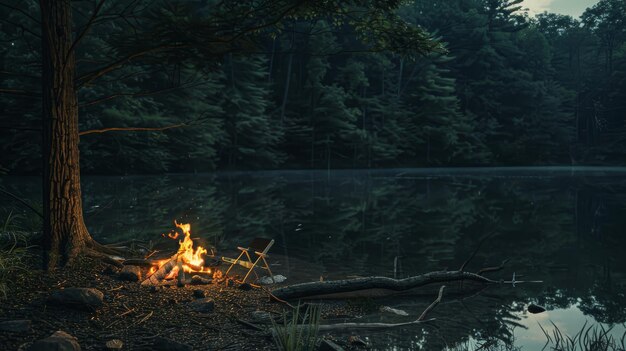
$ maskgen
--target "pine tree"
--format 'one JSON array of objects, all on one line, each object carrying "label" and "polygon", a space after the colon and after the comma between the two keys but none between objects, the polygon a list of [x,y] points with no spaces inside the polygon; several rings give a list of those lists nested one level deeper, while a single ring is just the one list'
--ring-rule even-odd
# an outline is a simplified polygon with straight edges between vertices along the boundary
[{"label": "pine tree", "polygon": [[282,139],[283,131],[279,121],[269,115],[271,103],[269,99],[270,94],[267,76],[267,61],[260,57],[244,57],[231,55],[224,66],[227,79],[222,105],[225,113],[224,126],[229,139],[223,149],[223,162],[228,167],[261,168],[275,168],[284,161],[284,156],[277,148]]}]

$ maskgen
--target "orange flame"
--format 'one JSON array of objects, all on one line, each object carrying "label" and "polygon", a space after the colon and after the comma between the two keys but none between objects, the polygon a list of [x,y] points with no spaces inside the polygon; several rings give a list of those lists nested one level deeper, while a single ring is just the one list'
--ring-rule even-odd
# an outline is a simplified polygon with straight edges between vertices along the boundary
[{"label": "orange flame", "polygon": [[[183,271],[189,273],[198,272],[211,273],[211,269],[207,267],[204,267],[204,257],[208,252],[205,248],[198,245],[194,250],[194,244],[191,238],[191,225],[188,223],[179,223],[174,221],[175,226],[183,231],[183,237],[179,242],[178,259],[182,261],[182,265]],[[165,278],[166,280],[176,278],[179,271],[179,267],[174,267]],[[172,239],[178,239],[180,236],[179,232],[173,231],[165,235],[166,234],[161,235],[164,237],[168,237]],[[169,260],[163,260],[158,262],[159,267]]]},{"label": "orange flame", "polygon": [[180,224],[175,221],[175,225],[182,230],[184,234],[184,238],[179,242],[180,246],[178,252],[179,258],[181,258],[184,263],[195,271],[201,271],[204,264],[204,260],[203,255],[207,254],[207,250],[201,246],[199,246],[194,250],[193,246],[193,242],[191,238],[190,228],[190,224]]}]

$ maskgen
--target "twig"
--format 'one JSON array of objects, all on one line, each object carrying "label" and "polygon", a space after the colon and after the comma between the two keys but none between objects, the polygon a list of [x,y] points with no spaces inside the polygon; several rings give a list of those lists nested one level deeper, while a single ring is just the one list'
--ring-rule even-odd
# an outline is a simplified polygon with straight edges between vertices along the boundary
[{"label": "twig", "polygon": [[439,291],[439,293],[437,299],[432,302],[422,313],[417,320],[419,321],[423,321],[428,313],[441,302],[445,285],[442,285]]},{"label": "twig", "polygon": [[480,269],[477,273],[478,275],[482,275],[485,273],[498,271],[504,268],[504,266],[510,259],[506,258],[508,259],[503,260],[501,264],[499,266],[491,267],[487,267]]},{"label": "twig", "polygon": [[481,240],[476,248],[467,260],[463,263],[459,269],[459,271],[464,271],[464,270],[467,265],[475,256],[485,241],[490,238],[493,234],[493,231],[486,236],[486,237]]},{"label": "twig", "polygon": [[121,285],[115,288],[113,288],[108,290],[109,292],[114,291],[115,291],[119,290],[123,288],[123,285]]},{"label": "twig", "polygon": [[261,286],[261,289],[267,293],[269,295],[270,299],[271,300],[272,300],[283,303],[290,307],[290,308],[295,309],[295,308],[293,305],[288,302],[284,300],[279,298],[273,294],[270,290],[266,288]]},{"label": "twig", "polygon": [[149,313],[138,322],[135,324],[138,325],[144,322],[148,319],[153,315],[154,311],[150,311],[150,313]]}]

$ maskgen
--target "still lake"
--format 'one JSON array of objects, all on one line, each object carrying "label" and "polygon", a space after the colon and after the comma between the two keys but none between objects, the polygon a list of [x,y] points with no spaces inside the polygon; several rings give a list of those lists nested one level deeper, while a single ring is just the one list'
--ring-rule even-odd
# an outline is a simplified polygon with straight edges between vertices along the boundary
[{"label": "still lake", "polygon": [[[610,334],[621,339],[626,318],[626,168],[591,168],[545,167],[538,168],[428,169],[234,172],[202,174],[112,177],[84,176],[83,183],[85,218],[92,235],[102,242],[117,242],[130,239],[149,241],[158,246],[163,234],[173,229],[173,220],[191,223],[193,234],[222,251],[230,251],[257,236],[272,238],[277,242],[270,252],[273,270],[292,282],[372,275],[404,277],[437,270],[456,270],[482,244],[466,270],[474,271],[509,260],[504,269],[491,275],[495,279],[510,280],[514,272],[517,280],[543,280],[542,284],[523,284],[494,286],[484,290],[466,290],[457,282],[430,316],[438,319],[431,325],[382,332],[363,332],[375,350],[402,350],[439,349],[469,344],[470,350],[483,340],[495,336],[524,350],[540,350],[547,341],[539,325],[550,331],[556,325],[563,332],[573,335],[587,322],[611,328]],[[403,317],[374,310],[357,321],[400,322],[414,320],[435,296],[432,290],[416,296],[388,299],[376,302],[408,312],[409,316]],[[40,191],[38,178],[1,177],[0,186],[25,198],[37,201]],[[547,307],[547,312],[535,315],[524,312],[529,302]],[[0,206],[5,212],[13,206],[5,199]]]}]

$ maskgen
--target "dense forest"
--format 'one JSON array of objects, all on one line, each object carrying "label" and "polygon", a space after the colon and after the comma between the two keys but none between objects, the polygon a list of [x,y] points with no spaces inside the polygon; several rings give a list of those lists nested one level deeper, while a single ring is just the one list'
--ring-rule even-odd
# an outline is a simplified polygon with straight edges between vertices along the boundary
[{"label": "dense forest", "polygon": [[[361,48],[345,25],[322,19],[284,21],[281,31],[268,33],[257,43],[220,57],[216,65],[176,58],[131,61],[105,78],[82,76],[78,84],[81,131],[81,163],[83,172],[101,174],[125,174],[171,172],[199,172],[217,169],[356,168],[431,166],[622,164],[626,140],[626,3],[622,0],[601,0],[578,19],[550,12],[530,17],[520,0],[412,0],[397,10],[407,22],[424,28],[439,45],[434,51],[419,57]],[[40,135],[41,115],[39,34],[26,22],[30,19],[21,12],[2,10],[0,60],[0,138],[1,168],[8,173],[39,173],[41,168]],[[127,20],[95,25],[77,52],[78,69],[99,64],[126,44],[118,38],[138,24]],[[161,18],[184,15],[188,8],[158,14]],[[37,12],[35,2],[24,2],[26,14]],[[195,10],[200,12],[205,1],[195,1]],[[80,3],[74,17],[81,18]]]}]

